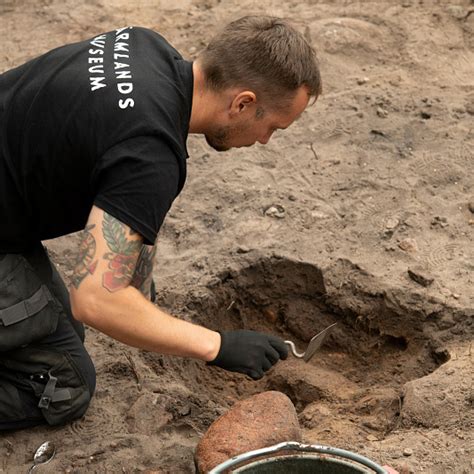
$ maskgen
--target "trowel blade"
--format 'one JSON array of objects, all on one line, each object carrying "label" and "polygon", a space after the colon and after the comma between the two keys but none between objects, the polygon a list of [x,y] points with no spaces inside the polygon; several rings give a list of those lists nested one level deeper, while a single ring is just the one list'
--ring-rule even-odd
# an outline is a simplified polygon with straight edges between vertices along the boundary
[{"label": "trowel blade", "polygon": [[327,337],[332,331],[334,327],[338,323],[334,323],[329,326],[319,333],[314,336],[310,341],[306,350],[303,358],[306,363],[312,358],[315,353],[321,346],[324,341]]}]

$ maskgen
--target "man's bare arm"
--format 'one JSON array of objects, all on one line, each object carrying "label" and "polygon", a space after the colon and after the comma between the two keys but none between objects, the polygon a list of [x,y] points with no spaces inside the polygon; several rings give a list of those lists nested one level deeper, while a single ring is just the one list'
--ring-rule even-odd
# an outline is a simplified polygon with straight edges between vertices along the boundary
[{"label": "man's bare arm", "polygon": [[[93,206],[82,240],[80,256],[72,279],[71,302],[74,316],[78,319],[122,342],[132,346],[158,352],[198,358],[204,360],[213,360],[219,351],[220,343],[220,333],[172,317],[149,302],[132,284],[134,277],[144,285],[151,272],[136,270],[143,243],[141,236],[135,233],[127,226],[98,208]],[[136,273],[145,277],[140,280]]]}]

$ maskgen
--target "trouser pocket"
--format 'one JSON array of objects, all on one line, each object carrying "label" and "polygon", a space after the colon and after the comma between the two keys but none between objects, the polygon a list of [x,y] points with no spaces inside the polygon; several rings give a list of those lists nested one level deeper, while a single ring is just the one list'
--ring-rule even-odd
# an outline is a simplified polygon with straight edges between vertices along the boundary
[{"label": "trouser pocket", "polygon": [[0,364],[11,373],[20,374],[23,380],[22,385],[24,391],[26,386],[34,393],[38,401],[37,405],[48,424],[53,425],[60,425],[81,417],[87,411],[91,398],[90,391],[83,377],[69,354],[64,352],[55,352],[36,345],[22,348],[5,353]]},{"label": "trouser pocket", "polygon": [[61,305],[51,294],[48,288],[42,282],[27,260],[20,254],[2,254],[0,260],[0,352],[8,351],[37,341],[53,333],[56,329],[62,309]]}]

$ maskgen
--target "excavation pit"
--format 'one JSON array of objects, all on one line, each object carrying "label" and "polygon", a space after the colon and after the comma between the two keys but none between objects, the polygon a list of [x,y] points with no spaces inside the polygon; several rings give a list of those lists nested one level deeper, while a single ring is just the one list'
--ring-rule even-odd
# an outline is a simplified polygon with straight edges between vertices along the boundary
[{"label": "excavation pit", "polygon": [[[373,284],[368,276],[353,266],[350,273],[342,267],[339,286],[328,295],[324,274],[316,265],[273,257],[259,260],[237,271],[224,271],[209,284],[206,296],[193,297],[186,303],[187,311],[192,313],[194,321],[213,329],[227,330],[248,329],[274,334],[285,340],[293,340],[298,348],[304,350],[312,336],[334,322],[337,326],[313,358],[307,363],[290,355],[287,360],[279,362],[259,381],[193,361],[179,362],[165,358],[155,367],[162,376],[169,368],[189,390],[195,414],[194,425],[200,432],[218,414],[223,412],[236,401],[266,390],[278,390],[288,395],[295,405],[308,442],[312,441],[341,444],[338,436],[343,432],[348,446],[368,435],[382,438],[398,424],[402,401],[402,387],[407,382],[427,375],[449,358],[447,351],[440,350],[438,343],[424,332],[419,322],[419,306],[411,312],[405,310],[397,312],[380,289],[375,288],[366,292],[362,289]],[[149,364],[157,356],[147,356]],[[204,392],[210,402],[203,402]]]}]

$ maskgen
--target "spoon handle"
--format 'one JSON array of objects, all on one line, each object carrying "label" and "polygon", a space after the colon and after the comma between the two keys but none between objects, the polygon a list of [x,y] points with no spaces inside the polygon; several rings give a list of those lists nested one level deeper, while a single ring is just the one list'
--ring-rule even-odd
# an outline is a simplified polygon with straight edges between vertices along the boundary
[{"label": "spoon handle", "polygon": [[28,474],[32,473],[36,468],[38,466],[37,464],[33,464],[29,469],[27,473]]}]

